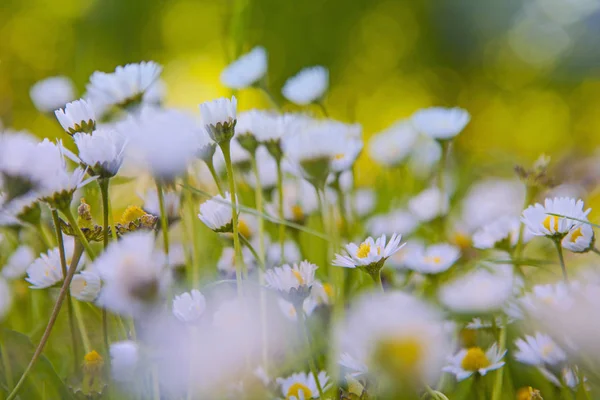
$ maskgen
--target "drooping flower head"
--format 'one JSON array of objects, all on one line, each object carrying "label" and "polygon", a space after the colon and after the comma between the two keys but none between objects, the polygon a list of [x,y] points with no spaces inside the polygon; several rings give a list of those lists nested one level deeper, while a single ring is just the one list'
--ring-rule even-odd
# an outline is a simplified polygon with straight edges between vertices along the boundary
[{"label": "drooping flower head", "polygon": [[203,103],[199,106],[201,115],[207,131],[212,139],[218,144],[231,140],[235,133],[237,106],[237,99],[233,95],[231,99],[221,98]]},{"label": "drooping flower head", "polygon": [[228,233],[232,232],[233,226],[230,196],[228,192],[224,192],[224,197],[220,195],[217,195],[201,204],[200,207],[200,213],[197,215],[204,224],[215,232],[224,233]]},{"label": "drooping flower head", "polygon": [[80,132],[90,134],[96,129],[96,116],[93,108],[85,99],[81,99],[69,103],[62,109],[57,109],[55,112],[56,117],[63,128],[68,134],[73,135]]},{"label": "drooping flower head", "polygon": [[267,53],[263,46],[257,46],[247,53],[241,56],[225,68],[221,74],[220,79],[224,85],[232,89],[242,89],[254,85],[263,78],[267,71]]},{"label": "drooping flower head", "polygon": [[411,118],[413,124],[417,130],[434,139],[441,140],[446,140],[451,139],[457,135],[463,130],[470,120],[470,114],[465,110],[457,107],[453,108],[432,107],[416,111]]},{"label": "drooping flower head", "polygon": [[329,74],[327,68],[320,66],[316,66],[303,69],[297,74],[287,80],[282,89],[282,93],[286,99],[298,105],[306,105],[315,102],[320,101],[323,97],[328,87],[329,81]]}]

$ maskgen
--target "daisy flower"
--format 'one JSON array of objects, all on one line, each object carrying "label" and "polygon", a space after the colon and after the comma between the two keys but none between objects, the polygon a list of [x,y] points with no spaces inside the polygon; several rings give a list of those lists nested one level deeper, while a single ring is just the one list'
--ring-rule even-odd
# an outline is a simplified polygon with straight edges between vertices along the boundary
[{"label": "daisy flower", "polygon": [[[236,271],[236,262],[235,251],[233,247],[225,247],[222,251],[221,255],[217,263],[217,270],[227,277],[235,277]],[[242,257],[245,265],[248,270],[248,272],[252,272],[256,267],[256,260],[254,256],[250,250],[246,247],[242,247]]]},{"label": "daisy flower", "polygon": [[590,225],[586,224],[582,224],[573,228],[572,228],[562,240],[561,243],[562,247],[573,252],[577,253],[581,253],[589,251],[593,248],[595,241],[595,236],[594,231]]},{"label": "daisy flower", "polygon": [[62,76],[54,76],[37,82],[30,88],[30,97],[35,106],[38,111],[46,113],[52,112],[57,109],[64,106],[71,101],[75,99],[75,88],[73,83],[69,78]]},{"label": "daisy flower", "polygon": [[517,350],[514,356],[516,360],[529,365],[540,367],[546,366],[553,368],[563,366],[567,360],[567,356],[565,352],[547,335],[536,332],[534,336],[525,335],[525,339],[518,339],[515,343]]},{"label": "daisy flower", "polygon": [[73,135],[78,132],[90,134],[96,129],[96,116],[93,107],[83,99],[82,99],[67,103],[63,110],[62,108],[55,111],[56,117],[63,128],[68,134]]},{"label": "daisy flower", "polygon": [[87,93],[87,97],[95,108],[101,113],[113,106],[124,108],[141,103],[146,100],[146,94],[159,79],[163,67],[153,61],[145,62],[128,64],[124,66],[117,66],[114,72],[108,73],[97,71],[92,74],[89,82],[86,87]]},{"label": "daisy flower", "polygon": [[484,376],[489,372],[501,368],[505,363],[502,359],[507,351],[499,352],[497,343],[495,343],[485,352],[479,347],[473,347],[466,349],[462,349],[455,355],[448,359],[450,365],[443,368],[443,371],[451,373],[455,375],[459,382],[475,374],[479,374],[480,376]]},{"label": "daisy flower", "polygon": [[[498,247],[502,249],[515,247],[517,243],[520,229],[520,225],[521,223],[518,217],[504,216],[484,225],[473,234],[473,247],[480,249],[490,249]],[[522,243],[526,243],[533,237],[527,230],[523,232]]]},{"label": "daisy flower", "polygon": [[459,248],[448,244],[442,243],[425,247],[415,248],[412,252],[406,255],[406,264],[408,268],[414,271],[425,274],[435,274],[443,272],[447,270],[459,259],[461,254]]},{"label": "daisy flower", "polygon": [[537,203],[528,207],[523,213],[521,219],[531,234],[535,236],[544,236],[552,238],[562,238],[568,234],[571,229],[578,227],[582,223],[573,219],[555,216],[550,214],[557,214],[578,219],[585,220],[591,209],[583,210],[584,205],[582,200],[576,200],[573,198],[559,197],[545,199],[544,205]]},{"label": "daisy flower", "polygon": [[0,181],[4,193],[3,200],[7,203],[16,198],[30,194],[35,190],[39,178],[35,175],[36,167],[36,154],[39,150],[38,143],[34,137],[25,133],[8,134],[4,133],[0,135]]},{"label": "daisy flower", "polygon": [[[60,253],[58,248],[53,248],[42,254],[35,260],[31,264],[27,269],[27,277],[25,280],[30,283],[32,289],[44,289],[55,285],[63,280],[63,276],[60,257]],[[73,241],[64,241],[66,264],[67,268],[70,266],[74,251],[74,246]],[[79,261],[77,269],[80,269],[84,263],[83,257]]]},{"label": "daisy flower", "polygon": [[436,140],[446,140],[451,139],[457,135],[463,130],[470,120],[470,114],[465,110],[457,107],[453,108],[432,107],[430,108],[422,109],[414,113],[411,119],[416,130]]},{"label": "daisy flower", "polygon": [[540,308],[551,307],[555,307],[562,310],[568,310],[574,303],[574,298],[573,294],[581,290],[579,282],[571,282],[567,284],[563,282],[558,282],[554,284],[534,285],[530,292],[525,293],[518,301],[518,305],[521,309],[529,314],[534,315],[538,313]]},{"label": "daisy flower", "polygon": [[151,307],[164,295],[170,282],[170,273],[164,253],[155,249],[155,238],[153,232],[134,232],[123,236],[119,241],[110,243],[108,247],[94,262],[90,268],[94,269],[100,276],[104,283],[97,301],[99,305],[114,312],[127,315],[137,315]]},{"label": "daisy flower", "polygon": [[409,210],[420,222],[427,222],[447,213],[449,208],[449,199],[448,194],[442,194],[437,187],[432,187],[421,192],[409,200],[408,205]]},{"label": "daisy flower", "polygon": [[286,99],[298,105],[306,105],[311,103],[320,101],[323,97],[328,87],[329,75],[328,70],[324,67],[320,66],[316,66],[303,69],[296,75],[288,79],[285,83],[282,89],[282,93]]},{"label": "daisy flower", "polygon": [[74,275],[70,287],[70,291],[72,296],[80,301],[87,302],[94,302],[98,296],[101,289],[101,281],[100,276],[90,269],[81,272],[81,273]]},{"label": "daisy flower", "polygon": [[227,66],[220,76],[221,82],[227,87],[233,89],[242,89],[253,85],[263,78],[267,71],[267,53],[263,46],[257,46],[247,53],[241,56],[236,60]]},{"label": "daisy flower", "polygon": [[491,272],[484,268],[475,270],[453,280],[441,287],[438,294],[441,302],[449,309],[455,312],[464,313],[483,313],[501,309],[504,304],[513,296],[513,281],[512,266],[507,265],[505,266],[497,265],[495,271]]},{"label": "daisy flower", "polygon": [[198,216],[200,219],[207,227],[216,232],[223,233],[228,233],[232,232],[233,226],[230,196],[228,192],[224,192],[224,197],[220,195],[217,195],[200,205],[200,212]]},{"label": "daisy flower", "polygon": [[234,95],[231,100],[226,98],[220,98],[209,102],[205,102],[199,105],[201,115],[207,131],[212,139],[218,144],[230,140],[234,135],[234,130],[236,123],[237,101]]},{"label": "daisy flower", "polygon": [[369,268],[381,268],[386,259],[398,251],[404,245],[400,245],[401,235],[393,234],[388,243],[385,234],[375,240],[369,236],[365,241],[358,245],[350,243],[345,246],[345,254],[336,254],[336,258],[333,261],[333,265],[349,268],[358,268],[362,267]]},{"label": "daisy flower", "polygon": [[25,276],[27,269],[33,262],[35,258],[33,250],[27,245],[21,245],[13,252],[6,262],[1,271],[5,279],[12,280],[19,279]]},{"label": "daisy flower", "polygon": [[93,175],[103,178],[109,178],[115,176],[119,170],[123,162],[127,140],[118,130],[99,129],[94,131],[91,135],[86,133],[76,133],[72,136],[79,150],[78,157],[80,161],[89,167],[89,172]]},{"label": "daisy flower", "polygon": [[310,293],[312,287],[315,282],[315,272],[318,267],[307,261],[303,261],[298,264],[293,264],[293,266],[286,264],[281,267],[276,267],[268,270],[265,275],[266,286],[277,291],[287,300],[296,306],[302,303]]},{"label": "daisy flower", "polygon": [[120,382],[129,382],[134,379],[136,368],[137,368],[140,356],[140,350],[138,345],[135,341],[127,340],[125,341],[110,343],[111,371],[113,379]]},{"label": "daisy flower", "polygon": [[199,290],[194,289],[190,292],[186,292],[174,298],[173,301],[172,310],[174,315],[179,321],[190,324],[198,321],[203,314],[206,308],[206,302],[204,297]]},{"label": "daisy flower", "polygon": [[[306,400],[318,398],[319,394],[318,388],[314,376],[310,373],[300,372],[302,373],[295,373],[285,378],[277,378],[275,382],[280,386],[282,394],[286,400]],[[326,371],[321,371],[318,375],[319,386],[322,388],[326,387],[329,380]]]},{"label": "daisy flower", "polygon": [[405,120],[402,120],[395,123],[390,127],[383,131],[371,137],[368,147],[368,151],[371,158],[377,163],[385,166],[392,167],[400,164],[410,155],[418,138],[418,133],[414,128],[411,123]]}]

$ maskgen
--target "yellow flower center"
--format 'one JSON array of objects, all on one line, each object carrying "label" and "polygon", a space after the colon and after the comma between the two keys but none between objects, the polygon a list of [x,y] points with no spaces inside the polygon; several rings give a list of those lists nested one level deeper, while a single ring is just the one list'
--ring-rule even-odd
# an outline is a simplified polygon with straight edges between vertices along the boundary
[{"label": "yellow flower center", "polygon": [[388,375],[394,377],[409,375],[414,376],[419,370],[419,363],[423,356],[424,352],[421,342],[417,336],[405,336],[403,337],[394,337],[382,340],[378,343],[373,354],[373,362],[381,368],[381,372],[385,372]]},{"label": "yellow flower center", "polygon": [[530,387],[523,387],[518,390],[516,398],[518,400],[542,400],[541,394],[540,391],[533,388],[529,386]]},{"label": "yellow flower center", "polygon": [[467,328],[460,330],[460,336],[463,346],[468,347],[475,346],[477,339],[477,331],[473,329],[465,329]]},{"label": "yellow flower center", "polygon": [[312,391],[305,385],[301,383],[297,382],[293,384],[292,384],[288,390],[286,397],[288,400],[292,398],[292,396],[299,400],[300,396],[300,392],[304,395],[304,399],[311,399],[313,395],[312,396]]},{"label": "yellow flower center", "polygon": [[128,206],[124,212],[121,218],[121,223],[123,224],[127,224],[136,220],[147,214],[139,207],[137,206]]},{"label": "yellow flower center", "polygon": [[554,232],[558,231],[559,219],[557,216],[550,216],[550,215],[545,218],[543,222],[543,226],[548,230],[552,232],[553,230]]},{"label": "yellow flower center", "polygon": [[297,280],[300,285],[302,285],[306,282],[305,281],[301,274],[298,270],[292,269],[292,272],[294,276]]},{"label": "yellow flower center", "polygon": [[546,357],[553,351],[554,347],[550,342],[542,347],[541,352],[544,357]]},{"label": "yellow flower center", "polygon": [[305,216],[302,207],[299,205],[294,205],[291,207],[291,211],[293,218],[293,220],[298,221],[299,221],[303,220]]},{"label": "yellow flower center", "polygon": [[359,246],[356,256],[359,258],[366,258],[369,254],[371,250],[371,245],[365,242]]},{"label": "yellow flower center", "polygon": [[341,153],[339,153],[335,155],[334,158],[335,160],[339,160],[344,158],[345,156],[345,154]]},{"label": "yellow flower center", "polygon": [[426,263],[432,263],[437,264],[441,263],[442,259],[440,256],[426,256],[425,255],[424,260]]},{"label": "yellow flower center", "polygon": [[471,238],[467,235],[463,233],[459,232],[455,233],[453,238],[456,245],[462,249],[470,248],[471,244]]},{"label": "yellow flower center", "polygon": [[578,238],[583,236],[583,234],[581,230],[581,227],[579,227],[573,231],[571,235],[570,240],[573,243],[575,243]]},{"label": "yellow flower center", "polygon": [[86,373],[93,374],[99,372],[102,368],[104,364],[103,358],[101,357],[99,353],[94,350],[91,351],[84,356],[83,368]]},{"label": "yellow flower center", "polygon": [[467,350],[467,353],[463,359],[461,363],[461,367],[465,370],[470,371],[476,371],[480,369],[485,368],[491,365],[491,364],[485,353],[481,348],[477,347],[472,347]]},{"label": "yellow flower center", "polygon": [[239,233],[247,239],[250,239],[252,235],[252,231],[248,225],[244,220],[240,219],[238,223],[238,229]]},{"label": "yellow flower center", "polygon": [[324,283],[326,284],[323,284],[323,289],[326,294],[330,299],[333,298],[334,294],[334,291],[332,285],[328,283]]}]

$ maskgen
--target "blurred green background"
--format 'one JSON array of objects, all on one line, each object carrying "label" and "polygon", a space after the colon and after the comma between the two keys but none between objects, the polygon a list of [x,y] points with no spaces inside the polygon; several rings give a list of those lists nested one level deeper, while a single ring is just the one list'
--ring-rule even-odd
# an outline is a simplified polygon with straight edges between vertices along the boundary
[{"label": "blurred green background", "polygon": [[[473,120],[457,141],[457,154],[471,162],[491,165],[501,174],[509,174],[515,161],[535,159],[542,152],[552,155],[592,153],[598,141],[600,99],[599,64],[600,2],[593,0],[424,0],[420,1],[358,0],[204,0],[2,0],[0,15],[0,117],[5,127],[26,128],[43,137],[62,135],[53,118],[38,114],[29,98],[29,89],[37,80],[54,75],[70,76],[82,94],[89,76],[94,70],[111,71],[118,65],[152,59],[164,65],[163,77],[168,85],[167,104],[193,109],[201,102],[230,92],[219,82],[220,71],[233,58],[259,44],[269,51],[269,84],[278,95],[284,81],[305,66],[321,64],[330,69],[331,89],[325,103],[334,118],[362,123],[367,137],[419,108],[432,105],[461,106],[472,112]],[[269,106],[261,93],[251,89],[238,93],[241,109]],[[372,182],[375,167],[364,154],[360,161],[359,178],[364,184]]]}]

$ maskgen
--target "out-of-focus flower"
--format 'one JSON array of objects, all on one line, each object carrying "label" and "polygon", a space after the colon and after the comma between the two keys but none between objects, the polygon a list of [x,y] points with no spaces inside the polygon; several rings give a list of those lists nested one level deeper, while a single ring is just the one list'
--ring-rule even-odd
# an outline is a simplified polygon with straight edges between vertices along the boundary
[{"label": "out-of-focus flower", "polygon": [[367,222],[367,231],[374,236],[379,236],[385,234],[390,235],[396,232],[402,235],[408,235],[412,233],[418,225],[418,221],[413,214],[403,210],[395,210],[387,214],[377,215],[370,218]]},{"label": "out-of-focus flower", "polygon": [[230,200],[230,196],[228,192],[224,192],[224,197],[220,195],[217,195],[200,205],[200,212],[198,216],[203,223],[213,231],[221,233],[228,233],[232,232],[232,208]]},{"label": "out-of-focus flower", "polygon": [[398,251],[402,246],[400,243],[401,239],[401,235],[393,234],[387,243],[385,234],[375,240],[369,236],[362,244],[358,245],[350,243],[345,246],[345,250],[346,254],[336,254],[336,258],[333,261],[333,265],[349,268],[357,268],[364,267],[368,268],[376,266],[381,268],[386,259]]},{"label": "out-of-focus flower", "polygon": [[323,97],[328,87],[329,81],[329,74],[327,68],[320,66],[316,66],[303,69],[297,74],[287,80],[282,89],[282,93],[287,100],[299,105],[306,105],[315,102],[320,101]]},{"label": "out-of-focus flower", "polygon": [[[284,378],[277,378],[276,380],[277,384],[281,386],[281,391],[286,400],[306,400],[318,398],[319,394],[317,384],[314,377],[311,373],[301,372],[303,373],[295,373],[288,377]],[[325,388],[329,380],[326,371],[321,371],[318,375],[319,384],[321,388]]]},{"label": "out-of-focus flower", "polygon": [[123,66],[117,66],[114,72],[108,73],[97,71],[92,74],[89,82],[86,87],[87,93],[87,97],[91,102],[97,113],[101,114],[105,111],[114,106],[125,108],[137,105],[145,101],[146,94],[150,89],[159,79],[163,67],[153,61],[134,63]]},{"label": "out-of-focus flower", "polygon": [[298,264],[294,264],[290,267],[287,263],[281,267],[272,268],[268,270],[265,275],[265,279],[267,286],[277,291],[287,300],[296,306],[304,301],[309,294],[312,287],[315,282],[315,272],[318,267],[307,261],[303,261]]},{"label": "out-of-focus flower", "polygon": [[266,263],[268,267],[272,267],[277,265],[281,263],[281,259],[284,263],[291,264],[297,263],[301,261],[301,254],[297,244],[292,240],[285,240],[283,248],[283,259],[281,253],[281,245],[277,242],[273,242],[267,246],[266,251]]},{"label": "out-of-focus flower", "polygon": [[[221,255],[217,263],[217,269],[228,277],[234,277],[236,272],[236,262],[235,251],[233,247],[225,247],[222,251]],[[253,254],[247,247],[242,247],[242,256],[244,264],[249,272],[252,272],[256,267],[256,261]]]},{"label": "out-of-focus flower", "polygon": [[110,347],[111,367],[111,373],[114,380],[121,382],[128,382],[134,379],[140,357],[139,352],[140,352],[138,344],[136,342],[129,340],[111,343]]},{"label": "out-of-focus flower", "polygon": [[[179,194],[175,192],[169,191],[163,193],[165,210],[167,215],[168,220],[175,220],[179,218],[180,198]],[[156,189],[152,189],[147,191],[143,197],[143,209],[148,213],[160,217],[160,206]]]},{"label": "out-of-focus flower", "polygon": [[423,222],[428,222],[439,216],[444,215],[448,212],[449,204],[449,199],[447,194],[441,194],[438,188],[433,187],[423,191],[409,200],[408,205],[410,212],[414,214],[416,218]]},{"label": "out-of-focus flower", "polygon": [[229,140],[233,137],[235,132],[234,130],[236,123],[237,101],[234,95],[231,99],[221,98],[208,102],[203,103],[199,106],[201,115],[207,131],[212,139],[218,144]]},{"label": "out-of-focus flower", "polygon": [[399,164],[407,158],[413,149],[418,137],[418,133],[409,121],[402,120],[397,122],[382,132],[377,134],[371,138],[368,149],[370,157],[377,163],[382,165],[391,167]]},{"label": "out-of-focus flower", "polygon": [[62,109],[57,109],[55,112],[56,117],[65,131],[71,135],[81,132],[91,134],[96,128],[96,116],[93,107],[84,100],[80,99],[69,103]]},{"label": "out-of-focus flower", "polygon": [[554,368],[563,366],[567,359],[566,353],[547,335],[538,332],[533,336],[525,335],[525,339],[519,339],[514,343],[518,350],[514,355],[515,359],[525,364],[540,367],[549,367]]},{"label": "out-of-focus flower", "polygon": [[70,291],[72,296],[80,301],[89,302],[94,302],[98,296],[101,289],[101,280],[99,275],[92,270],[83,270],[81,273],[74,275],[70,285]]},{"label": "out-of-focus flower", "polygon": [[[473,247],[480,249],[487,249],[496,248],[507,249],[516,246],[518,239],[520,228],[520,221],[518,217],[507,216],[503,216],[479,228],[473,235]],[[528,231],[524,231],[522,239],[523,243],[527,243],[533,236]]]},{"label": "out-of-focus flower", "polygon": [[[269,154],[268,150],[263,147],[259,147],[256,152],[256,160],[261,189],[265,190],[269,190],[275,187],[277,183],[277,171],[276,160]],[[247,172],[245,177],[246,182],[253,188],[256,188],[257,183],[254,173]]]},{"label": "out-of-focus flower", "polygon": [[576,281],[568,284],[563,282],[559,282],[552,284],[534,285],[530,292],[525,293],[519,300],[517,306],[531,316],[535,316],[540,309],[548,306],[555,307],[565,310],[570,308],[573,304],[574,300],[573,295],[573,291],[580,290],[580,283]]},{"label": "out-of-focus flower", "polygon": [[202,316],[206,308],[206,302],[204,297],[199,290],[195,289],[189,292],[186,292],[174,298],[173,303],[172,310],[175,317],[182,322],[191,324],[197,322]]},{"label": "out-of-focus flower", "polygon": [[123,162],[127,140],[119,131],[99,129],[94,131],[91,135],[86,133],[76,133],[73,137],[79,151],[78,157],[84,164],[88,166],[90,173],[101,178],[109,178],[115,176],[119,170]]},{"label": "out-of-focus flower", "polygon": [[581,253],[586,252],[592,249],[594,245],[595,241],[595,236],[594,232],[592,228],[589,224],[584,223],[571,229],[567,234],[562,240],[561,243],[562,247],[573,252],[577,253]]},{"label": "out-of-focus flower", "polygon": [[97,301],[99,305],[115,312],[127,315],[137,315],[152,308],[157,301],[162,298],[170,282],[170,273],[164,253],[155,249],[155,238],[153,232],[135,232],[123,236],[121,240],[110,244],[106,250],[95,260],[91,267],[99,274],[104,283]]},{"label": "out-of-focus flower", "polygon": [[477,373],[482,377],[489,372],[500,368],[506,363],[502,359],[507,351],[500,352],[495,342],[485,353],[480,347],[474,347],[460,350],[457,354],[448,359],[450,365],[443,368],[444,371],[454,374],[459,382]]},{"label": "out-of-focus flower", "polygon": [[257,46],[247,53],[241,56],[236,60],[227,66],[220,76],[221,82],[226,86],[233,89],[242,89],[251,86],[259,81],[264,76],[267,71],[267,52],[263,47]]},{"label": "out-of-focus flower", "polygon": [[457,107],[453,108],[432,107],[430,108],[422,109],[414,113],[411,119],[416,130],[434,139],[441,140],[447,140],[453,138],[463,130],[470,120],[470,114],[465,110]]},{"label": "out-of-focus flower", "polygon": [[[31,265],[27,269],[27,276],[26,281],[30,283],[32,289],[41,289],[50,287],[62,281],[64,277],[62,271],[59,249],[57,248],[53,248],[44,253],[40,254],[40,257],[33,261]],[[74,245],[72,241],[65,241],[64,243],[67,268],[70,266],[74,251]],[[80,260],[77,269],[81,268],[84,264],[84,260]]]},{"label": "out-of-focus flower", "polygon": [[368,368],[366,364],[362,361],[354,357],[349,353],[341,353],[339,360],[339,364],[349,372],[351,377],[360,377],[368,372]]},{"label": "out-of-focus flower", "polygon": [[426,247],[422,247],[414,248],[412,252],[406,255],[406,266],[410,269],[423,274],[435,274],[443,272],[450,268],[460,257],[460,248],[444,243],[440,244],[433,245]]},{"label": "out-of-focus flower", "polygon": [[[572,198],[561,197],[561,198],[545,199],[544,205],[537,203],[524,210],[521,219],[532,235],[539,236],[545,236],[553,238],[563,238],[572,229],[578,227],[582,223],[571,218],[585,220],[591,209],[583,210],[584,205],[582,200],[576,200]],[[566,217],[560,217],[548,214],[558,214]]]},{"label": "out-of-focus flower", "polygon": [[21,279],[26,273],[27,268],[31,265],[35,258],[33,251],[28,245],[21,245],[14,251],[2,268],[2,275],[9,280]]},{"label": "out-of-focus flower", "polygon": [[[286,220],[298,223],[303,223],[306,218],[318,210],[318,199],[316,190],[311,184],[304,180],[290,180],[284,181],[283,188],[283,213]],[[279,206],[278,193],[273,193],[272,204],[267,205],[267,211],[276,216],[278,215]]]},{"label": "out-of-focus flower", "polygon": [[62,76],[55,76],[39,81],[31,87],[30,96],[36,108],[41,112],[52,112],[57,109],[64,106],[75,98],[75,88],[73,83],[69,78]]},{"label": "out-of-focus flower", "polygon": [[512,267],[508,265],[503,266],[499,265],[494,272],[484,269],[478,269],[453,280],[442,287],[439,292],[440,301],[448,308],[453,311],[461,313],[483,313],[501,309],[502,307],[513,294],[513,280]]}]

